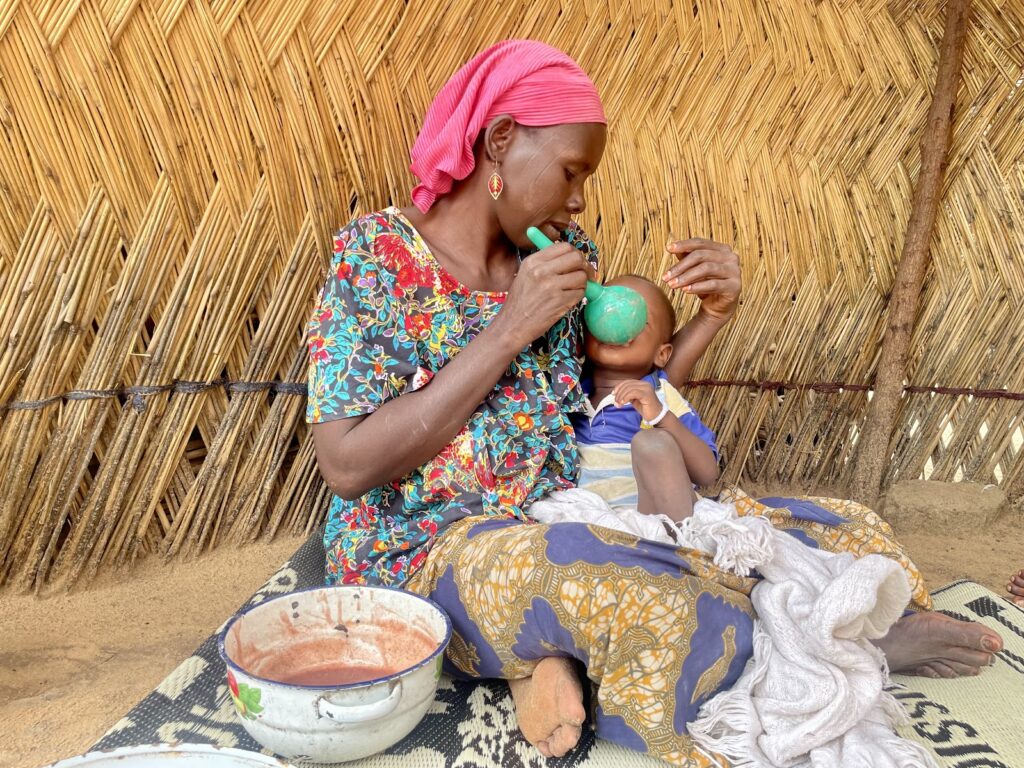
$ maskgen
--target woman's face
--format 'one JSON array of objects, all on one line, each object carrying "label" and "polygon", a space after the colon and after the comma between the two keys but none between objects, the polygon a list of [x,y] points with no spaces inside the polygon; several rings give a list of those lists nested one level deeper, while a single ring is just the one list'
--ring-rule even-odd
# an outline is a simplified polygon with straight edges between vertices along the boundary
[{"label": "woman's face", "polygon": [[600,164],[606,141],[606,127],[598,123],[578,123],[538,128],[515,125],[511,131],[499,167],[504,187],[495,205],[501,229],[513,243],[522,248],[533,248],[525,234],[527,227],[536,226],[553,240],[561,239],[562,231],[572,219],[585,209],[584,184]]}]

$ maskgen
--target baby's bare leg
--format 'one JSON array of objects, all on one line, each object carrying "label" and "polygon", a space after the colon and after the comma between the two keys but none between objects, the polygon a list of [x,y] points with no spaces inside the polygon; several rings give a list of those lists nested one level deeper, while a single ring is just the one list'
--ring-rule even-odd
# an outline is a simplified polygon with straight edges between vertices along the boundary
[{"label": "baby's bare leg", "polygon": [[674,438],[666,432],[655,429],[640,430],[631,442],[632,465],[638,488],[638,507],[640,512],[646,514],[663,514],[677,522],[689,517],[693,512],[694,494],[691,481],[680,449]]}]

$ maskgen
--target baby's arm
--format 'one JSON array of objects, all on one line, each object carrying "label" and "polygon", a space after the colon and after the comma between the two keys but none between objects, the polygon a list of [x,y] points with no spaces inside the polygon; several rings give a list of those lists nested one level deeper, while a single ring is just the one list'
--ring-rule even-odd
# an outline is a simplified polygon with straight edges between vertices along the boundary
[{"label": "baby's arm", "polygon": [[669,288],[682,290],[699,298],[701,302],[700,310],[673,336],[673,354],[664,369],[671,384],[678,388],[688,379],[694,367],[717,333],[728,321],[736,310],[741,288],[741,276],[738,257],[729,246],[708,239],[692,238],[688,240],[670,242],[665,250],[679,260],[662,277]]},{"label": "baby's arm", "polygon": [[714,338],[717,333],[728,321],[699,311],[672,336],[673,351],[663,370],[670,384],[678,389],[687,381],[694,367]]}]

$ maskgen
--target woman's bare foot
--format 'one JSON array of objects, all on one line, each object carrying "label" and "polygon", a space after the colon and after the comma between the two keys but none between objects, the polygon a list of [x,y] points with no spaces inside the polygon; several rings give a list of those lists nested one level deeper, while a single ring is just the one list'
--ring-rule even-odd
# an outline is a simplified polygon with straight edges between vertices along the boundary
[{"label": "woman's bare foot", "polygon": [[1024,608],[1024,570],[1022,570],[1011,576],[1007,586],[1007,591],[1013,596],[1009,599],[1019,607]]},{"label": "woman's bare foot", "polygon": [[994,653],[1004,647],[999,634],[978,623],[959,621],[936,611],[905,616],[895,623],[885,637],[872,642],[884,652],[891,671],[934,678],[978,675],[982,667],[992,663]]},{"label": "woman's bare foot", "polygon": [[519,726],[525,738],[546,757],[561,757],[575,747],[581,735],[581,728],[585,718],[581,684],[569,659],[558,657],[545,657],[538,664],[531,677],[509,681]]}]

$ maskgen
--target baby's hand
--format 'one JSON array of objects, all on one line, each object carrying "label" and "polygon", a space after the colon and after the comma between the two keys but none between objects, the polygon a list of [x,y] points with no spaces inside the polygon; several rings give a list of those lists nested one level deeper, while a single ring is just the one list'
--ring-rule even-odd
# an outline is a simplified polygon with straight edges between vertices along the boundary
[{"label": "baby's hand", "polygon": [[653,386],[648,382],[640,380],[627,380],[618,384],[613,391],[616,405],[620,407],[627,403],[631,404],[640,414],[645,421],[650,421],[656,418],[662,412],[662,403],[658,398]]}]

